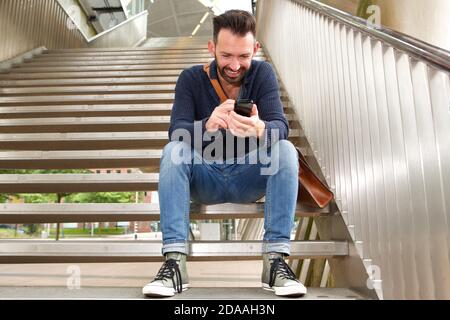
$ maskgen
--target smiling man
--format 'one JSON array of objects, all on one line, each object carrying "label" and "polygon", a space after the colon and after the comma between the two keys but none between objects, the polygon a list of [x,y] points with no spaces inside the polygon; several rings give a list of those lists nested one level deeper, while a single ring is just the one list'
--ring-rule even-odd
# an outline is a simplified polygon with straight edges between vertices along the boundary
[{"label": "smiling man", "polygon": [[[163,245],[162,252],[166,260],[154,279],[143,288],[143,295],[165,297],[180,293],[189,287],[186,258],[189,253],[188,249],[190,200],[201,204],[236,203],[252,203],[265,196],[265,231],[262,245],[263,267],[261,279],[263,289],[274,291],[279,296],[300,296],[306,294],[306,288],[300,283],[284,260],[290,253],[290,237],[296,206],[298,183],[298,161],[296,149],[288,140],[288,123],[284,115],[276,76],[270,64],[253,59],[258,52],[259,44],[255,38],[255,18],[245,11],[231,10],[214,18],[214,37],[207,45],[214,60],[206,66],[195,66],[182,72],[177,82],[169,132],[170,141],[164,148],[160,166],[159,199]],[[251,112],[247,117],[235,112],[235,102],[242,99],[249,99]]]}]

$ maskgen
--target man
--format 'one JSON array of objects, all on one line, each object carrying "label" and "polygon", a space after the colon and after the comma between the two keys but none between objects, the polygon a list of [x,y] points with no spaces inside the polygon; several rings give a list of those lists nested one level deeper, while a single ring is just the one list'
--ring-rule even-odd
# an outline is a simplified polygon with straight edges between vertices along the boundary
[{"label": "man", "polygon": [[[214,38],[208,44],[209,51],[215,59],[209,67],[195,66],[182,72],[177,82],[169,132],[170,142],[164,147],[160,170],[159,195],[163,241],[162,252],[166,260],[155,278],[142,289],[146,296],[172,296],[189,288],[186,260],[188,254],[189,214],[190,199],[201,204],[234,203],[251,203],[265,196],[265,231],[262,250],[263,258],[262,287],[283,296],[300,296],[306,293],[306,288],[299,282],[283,259],[290,254],[290,234],[293,224],[298,186],[298,160],[295,148],[288,140],[288,124],[284,115],[276,75],[267,62],[252,60],[259,48],[259,44],[255,39],[255,19],[246,11],[232,10],[214,18]],[[238,114],[234,111],[235,101],[241,98],[250,99],[254,102],[249,118]],[[226,98],[222,103],[211,81],[217,80]],[[264,160],[264,151],[269,161]],[[183,137],[183,141],[178,141],[178,137]]]}]

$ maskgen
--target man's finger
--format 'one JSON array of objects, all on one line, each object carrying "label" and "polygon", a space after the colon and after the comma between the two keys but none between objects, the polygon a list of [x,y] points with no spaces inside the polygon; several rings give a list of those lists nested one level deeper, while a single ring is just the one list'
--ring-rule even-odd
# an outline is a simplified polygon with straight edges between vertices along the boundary
[{"label": "man's finger", "polygon": [[252,126],[254,125],[248,125],[238,121],[232,117],[230,117],[230,123],[233,124],[234,128],[242,130],[249,130],[254,127]]},{"label": "man's finger", "polygon": [[217,122],[221,128],[228,129],[228,126],[226,122],[219,118],[218,117]]},{"label": "man's finger", "polygon": [[240,115],[233,111],[231,113],[230,111],[230,116],[235,120],[238,122],[251,126],[254,126],[254,120],[249,118],[250,117],[245,117]]},{"label": "man's finger", "polygon": [[258,112],[257,107],[254,103],[252,108],[251,115],[251,116],[258,115]]},{"label": "man's finger", "polygon": [[216,117],[227,123],[229,122],[229,118],[227,114],[223,113],[220,113],[216,114]]},{"label": "man's finger", "polygon": [[221,112],[229,112],[233,110],[234,108],[234,103],[232,104],[224,104],[220,107],[219,107]]}]

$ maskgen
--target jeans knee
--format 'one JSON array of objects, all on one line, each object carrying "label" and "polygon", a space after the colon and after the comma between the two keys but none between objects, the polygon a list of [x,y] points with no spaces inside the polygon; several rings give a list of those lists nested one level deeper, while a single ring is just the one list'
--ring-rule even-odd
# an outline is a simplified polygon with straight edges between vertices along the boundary
[{"label": "jeans knee", "polygon": [[297,151],[294,145],[290,141],[286,140],[279,140],[272,148],[271,157],[278,157],[278,161],[281,167],[290,167],[294,170],[298,170],[298,156]]},{"label": "jeans knee", "polygon": [[170,141],[163,149],[161,160],[161,168],[169,166],[169,167],[178,166],[182,164],[190,164],[192,157],[192,151],[190,145],[187,144],[181,141]]}]

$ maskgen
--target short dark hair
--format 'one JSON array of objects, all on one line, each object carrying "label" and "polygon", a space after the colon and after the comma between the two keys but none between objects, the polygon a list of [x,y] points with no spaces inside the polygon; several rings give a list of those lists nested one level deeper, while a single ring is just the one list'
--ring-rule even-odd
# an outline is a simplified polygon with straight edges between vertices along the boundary
[{"label": "short dark hair", "polygon": [[213,22],[213,39],[216,44],[217,42],[219,33],[221,29],[226,29],[230,30],[233,34],[241,36],[245,36],[248,32],[252,33],[255,38],[256,36],[256,22],[254,17],[249,12],[242,10],[230,10],[218,16],[214,17]]}]

